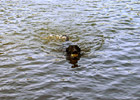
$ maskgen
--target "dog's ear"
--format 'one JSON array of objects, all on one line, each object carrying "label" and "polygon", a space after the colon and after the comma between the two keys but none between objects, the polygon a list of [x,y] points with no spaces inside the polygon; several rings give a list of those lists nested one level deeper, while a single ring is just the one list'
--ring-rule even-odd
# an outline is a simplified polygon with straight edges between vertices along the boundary
[{"label": "dog's ear", "polygon": [[77,45],[76,47],[79,52],[81,51],[81,50]]},{"label": "dog's ear", "polygon": [[66,48],[66,52],[68,53],[69,52],[69,48],[70,47]]},{"label": "dog's ear", "polygon": [[70,46],[66,48],[66,51],[68,54],[71,50],[72,48],[71,44]]}]

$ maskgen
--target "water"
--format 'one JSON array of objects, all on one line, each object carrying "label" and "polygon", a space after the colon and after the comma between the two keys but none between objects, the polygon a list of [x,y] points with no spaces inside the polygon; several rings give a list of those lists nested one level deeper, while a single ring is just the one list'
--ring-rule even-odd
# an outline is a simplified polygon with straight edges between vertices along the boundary
[{"label": "water", "polygon": [[[140,5],[140,0],[67,0],[1,0],[0,3],[0,74],[0,100],[71,100],[140,100],[140,67],[139,69],[140,61]],[[64,54],[60,49],[63,43],[62,41],[52,38],[45,38],[54,35],[52,36],[62,35],[69,35],[71,42],[78,44],[84,54],[78,62],[79,67],[71,68],[72,64],[67,61]]]}]

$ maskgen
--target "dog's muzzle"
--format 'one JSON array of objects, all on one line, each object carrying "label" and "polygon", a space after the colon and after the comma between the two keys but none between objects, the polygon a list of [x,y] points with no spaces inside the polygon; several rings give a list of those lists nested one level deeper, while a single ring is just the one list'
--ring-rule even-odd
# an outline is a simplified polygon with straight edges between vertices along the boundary
[{"label": "dog's muzzle", "polygon": [[78,57],[80,55],[76,54],[71,54],[71,57]]}]

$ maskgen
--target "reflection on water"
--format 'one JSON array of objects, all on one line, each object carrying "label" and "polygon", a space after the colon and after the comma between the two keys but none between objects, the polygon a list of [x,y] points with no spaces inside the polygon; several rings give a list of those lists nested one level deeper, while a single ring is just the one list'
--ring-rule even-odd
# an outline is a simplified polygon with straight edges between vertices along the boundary
[{"label": "reflection on water", "polygon": [[69,62],[70,64],[71,62],[72,66],[71,68],[74,68],[79,67],[78,62],[79,61],[81,56],[79,56],[75,58],[67,57],[66,58]]},{"label": "reflection on water", "polygon": [[[140,100],[140,73],[139,75],[140,70],[139,66],[140,58],[140,11],[139,0],[68,0],[1,0],[0,3],[0,74],[0,100],[72,100]],[[64,41],[56,38],[61,35],[68,35],[71,42],[79,46],[84,54],[82,56],[78,56],[76,59],[65,56],[66,52],[62,50],[62,48]]]}]

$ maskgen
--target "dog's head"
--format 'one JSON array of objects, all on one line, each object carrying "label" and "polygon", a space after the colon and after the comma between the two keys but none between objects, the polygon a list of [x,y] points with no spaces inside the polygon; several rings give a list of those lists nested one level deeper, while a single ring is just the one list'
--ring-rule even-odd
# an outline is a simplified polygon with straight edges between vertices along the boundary
[{"label": "dog's head", "polygon": [[73,64],[72,68],[78,67],[77,63],[81,56],[81,53],[80,55],[81,49],[76,45],[71,45],[67,48],[66,49],[67,56],[67,60],[69,60],[71,64]]},{"label": "dog's head", "polygon": [[76,45],[70,45],[67,49],[66,47],[66,51],[67,55],[72,57],[73,58],[80,56],[81,49]]}]

